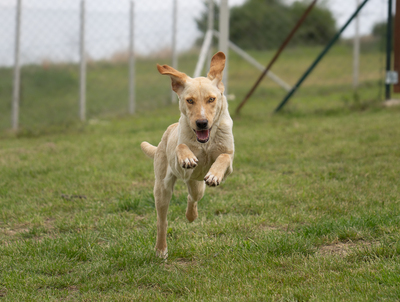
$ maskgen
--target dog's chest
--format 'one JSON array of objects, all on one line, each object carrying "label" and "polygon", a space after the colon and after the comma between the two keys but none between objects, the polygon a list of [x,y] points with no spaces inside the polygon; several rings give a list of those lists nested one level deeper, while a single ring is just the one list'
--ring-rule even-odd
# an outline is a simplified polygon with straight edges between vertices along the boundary
[{"label": "dog's chest", "polygon": [[193,171],[192,176],[191,174],[191,179],[199,180],[203,180],[205,175],[207,174],[211,166],[214,162],[216,158],[214,154],[208,150],[198,149],[193,151],[198,160],[198,164],[196,168]]}]

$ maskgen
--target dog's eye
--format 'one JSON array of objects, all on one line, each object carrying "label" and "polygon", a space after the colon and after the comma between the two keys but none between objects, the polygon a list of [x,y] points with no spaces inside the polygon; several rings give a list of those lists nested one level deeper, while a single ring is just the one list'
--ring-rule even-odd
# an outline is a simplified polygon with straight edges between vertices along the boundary
[{"label": "dog's eye", "polygon": [[214,102],[215,100],[215,98],[214,97],[210,97],[208,101],[210,103]]},{"label": "dog's eye", "polygon": [[193,99],[187,99],[187,101],[189,104],[193,104],[194,103]]}]

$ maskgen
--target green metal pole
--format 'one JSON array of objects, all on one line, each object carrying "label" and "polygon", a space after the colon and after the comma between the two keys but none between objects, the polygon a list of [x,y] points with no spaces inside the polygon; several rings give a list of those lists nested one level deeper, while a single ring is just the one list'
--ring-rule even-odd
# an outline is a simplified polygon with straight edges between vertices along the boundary
[{"label": "green metal pole", "polygon": [[[388,74],[391,70],[391,63],[392,43],[392,0],[388,0],[388,11],[387,32],[386,59],[386,71],[388,77]],[[391,84],[388,78],[387,78],[385,82],[385,97],[386,101],[390,99],[391,97]]]},{"label": "green metal pole", "polygon": [[287,103],[290,98],[300,86],[302,83],[316,66],[337,40],[340,36],[341,34],[347,27],[363,7],[368,1],[369,0],[364,0],[348,20],[336,34],[330,41],[323,51],[320,53],[316,59],[295,85],[293,87],[281,102],[275,110],[275,112],[277,112],[281,110],[283,106]]}]

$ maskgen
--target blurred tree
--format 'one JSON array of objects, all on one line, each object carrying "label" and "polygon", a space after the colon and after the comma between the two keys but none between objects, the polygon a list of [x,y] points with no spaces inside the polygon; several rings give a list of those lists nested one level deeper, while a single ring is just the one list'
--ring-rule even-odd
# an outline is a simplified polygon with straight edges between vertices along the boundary
[{"label": "blurred tree", "polygon": [[375,23],[372,30],[372,35],[377,38],[384,39],[386,39],[387,23],[386,21],[384,22]]},{"label": "blurred tree", "polygon": [[[205,7],[205,9],[202,13],[200,17],[200,18],[195,20],[197,24],[198,29],[204,34],[208,28],[208,0],[204,0],[203,3]],[[217,3],[213,0],[214,2],[214,29],[218,29],[219,27],[219,7]]]},{"label": "blurred tree", "polygon": [[[197,39],[196,43],[197,45],[201,45],[203,41],[204,35],[208,28],[208,9],[209,5],[208,4],[209,0],[203,0],[204,1],[203,3],[205,7],[205,9],[202,13],[200,17],[200,18],[195,20],[197,24],[198,29],[203,33],[202,37]],[[214,29],[218,30],[219,26],[219,7],[217,3],[213,0],[214,4]],[[213,36],[213,43],[214,45],[218,45],[217,39]]]},{"label": "blurred tree", "polygon": [[[325,45],[335,35],[336,31],[336,23],[331,11],[327,8],[319,6],[314,6],[314,7],[301,26],[298,31],[293,38],[293,42],[291,42],[295,44],[318,45]],[[292,27],[299,20],[304,12],[307,8],[309,4],[302,2],[294,2],[290,8],[290,12],[292,17]]]},{"label": "blurred tree", "polygon": [[[381,51],[385,51],[386,47],[387,31],[387,22],[385,21],[383,22],[379,22],[374,24],[372,31],[372,36],[377,39],[379,47],[379,48]],[[392,32],[392,36],[394,36],[394,23],[393,21]],[[393,48],[394,39],[392,39],[392,46]],[[395,20],[395,16],[393,16],[393,20]]]},{"label": "blurred tree", "polygon": [[[283,0],[246,0],[243,5],[232,7],[230,13],[230,40],[241,47],[247,49],[255,49],[259,50],[272,49],[276,48],[280,45],[299,19],[308,6],[309,1],[295,2],[290,5],[285,4]],[[336,30],[335,25],[335,20],[332,14],[327,8],[320,6],[315,6],[294,37],[290,45],[318,45],[327,43],[334,34]],[[207,11],[196,21],[200,31],[204,33],[207,28]],[[219,7],[215,3],[215,28],[218,28]]]}]

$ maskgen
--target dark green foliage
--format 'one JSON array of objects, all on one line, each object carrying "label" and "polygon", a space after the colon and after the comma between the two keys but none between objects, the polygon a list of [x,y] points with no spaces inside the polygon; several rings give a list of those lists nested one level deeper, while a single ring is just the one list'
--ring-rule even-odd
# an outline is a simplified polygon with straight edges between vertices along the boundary
[{"label": "dark green foliage", "polygon": [[[274,49],[280,46],[284,39],[295,25],[309,5],[303,2],[295,2],[289,6],[278,0],[248,0],[241,6],[232,7],[230,14],[230,40],[241,47],[247,49],[255,49],[259,50]],[[292,40],[290,45],[323,45],[327,43],[335,33],[335,21],[331,13],[327,8],[320,6],[315,6]],[[203,33],[207,28],[207,15],[205,12],[201,18],[197,20],[198,27]],[[215,20],[215,28],[218,28],[219,8],[216,4]]]},{"label": "dark green foliage", "polygon": [[[383,21],[385,22],[379,22],[374,24],[372,31],[372,36],[379,41],[380,49],[380,50],[384,51],[386,50],[387,36],[387,21]],[[393,16],[392,29],[392,46],[393,48],[394,38],[394,22],[395,16]]]},{"label": "dark green foliage", "polygon": [[[334,35],[336,31],[336,27],[335,20],[331,12],[326,8],[318,6],[315,6],[307,17],[304,22],[298,30],[291,43],[298,45],[302,44],[309,45],[325,45]],[[291,19],[293,24],[299,20],[304,12],[307,8],[308,4],[300,2],[294,2],[290,9]]]},{"label": "dark green foliage", "polygon": [[[377,38],[382,39],[386,39],[387,29],[387,22],[385,21],[383,22],[379,22],[374,24],[372,31],[372,35]],[[394,32],[394,22],[392,22],[392,32]],[[393,20],[395,19],[395,16],[392,16]]]}]

